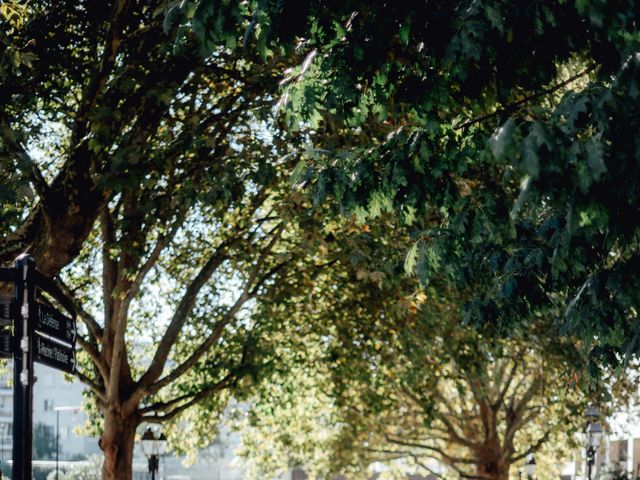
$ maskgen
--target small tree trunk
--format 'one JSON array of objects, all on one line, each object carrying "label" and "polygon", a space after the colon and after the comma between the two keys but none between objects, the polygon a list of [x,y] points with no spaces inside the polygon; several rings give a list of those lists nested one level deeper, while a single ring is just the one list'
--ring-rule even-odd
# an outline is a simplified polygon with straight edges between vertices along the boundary
[{"label": "small tree trunk", "polygon": [[112,408],[105,409],[104,427],[104,431],[101,437],[100,445],[104,453],[104,457],[103,472],[102,476],[103,480],[132,480],[133,453],[136,430],[138,419],[134,416],[124,418],[120,415],[119,410]]}]

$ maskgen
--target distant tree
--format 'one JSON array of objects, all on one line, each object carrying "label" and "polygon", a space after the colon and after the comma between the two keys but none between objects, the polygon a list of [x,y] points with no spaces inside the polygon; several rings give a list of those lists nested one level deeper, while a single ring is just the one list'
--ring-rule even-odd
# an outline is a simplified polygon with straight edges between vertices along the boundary
[{"label": "distant tree", "polygon": [[[434,283],[421,289],[415,280],[386,275],[402,265],[402,254],[409,240],[390,230],[379,230],[374,221],[366,226],[370,249],[343,254],[358,258],[353,265],[341,264],[315,278],[312,303],[306,304],[304,295],[288,297],[287,311],[295,311],[301,325],[300,338],[283,340],[280,372],[259,389],[254,408],[247,414],[240,414],[242,428],[246,430],[243,453],[257,476],[273,475],[300,464],[319,479],[338,472],[365,479],[376,462],[395,464],[398,460],[425,473],[446,471],[455,478],[505,479],[532,453],[538,454],[540,463],[552,465],[555,454],[576,448],[576,433],[582,431],[584,410],[591,401],[597,402],[605,414],[625,405],[635,394],[633,373],[616,380],[614,375],[603,383],[589,378],[587,354],[578,340],[560,335],[554,322],[558,312],[540,310],[537,319],[531,319],[528,330],[514,330],[504,339],[461,324],[465,302],[474,292],[450,290],[445,283]],[[273,446],[267,453],[260,448],[266,443]]]},{"label": "distant tree", "polygon": [[50,459],[54,457],[56,450],[56,440],[54,430],[54,428],[41,422],[37,422],[34,427],[33,436],[33,456],[35,460],[44,459]]}]

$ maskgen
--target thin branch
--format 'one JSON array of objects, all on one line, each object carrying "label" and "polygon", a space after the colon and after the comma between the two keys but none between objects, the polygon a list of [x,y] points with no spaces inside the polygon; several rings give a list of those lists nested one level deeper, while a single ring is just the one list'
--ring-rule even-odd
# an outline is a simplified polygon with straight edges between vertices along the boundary
[{"label": "thin branch", "polygon": [[103,389],[93,381],[93,380],[83,373],[77,370],[76,369],[75,375],[80,381],[88,386],[94,393],[103,404],[106,404],[106,398]]},{"label": "thin branch", "polygon": [[77,338],[78,343],[83,350],[89,355],[96,366],[102,377],[105,382],[109,380],[109,370],[103,359],[100,354],[97,348],[80,335],[78,335]]},{"label": "thin branch", "polygon": [[[535,393],[539,390],[543,382],[542,376],[539,376],[534,379],[529,387],[521,397],[516,407],[507,418],[509,419],[504,436],[504,445],[512,445],[516,433],[522,424],[522,419],[524,415],[525,409]],[[515,401],[512,397],[511,405]]]},{"label": "thin branch", "polygon": [[145,261],[138,271],[137,275],[133,280],[126,295],[132,299],[137,294],[144,279],[157,262],[162,252],[173,239],[177,232],[184,222],[186,217],[187,209],[185,208],[179,209],[175,219],[170,228],[161,236]]},{"label": "thin branch", "polygon": [[[467,439],[463,436],[459,434],[457,429],[444,413],[435,410],[434,413],[441,422],[445,425],[447,433],[453,443],[457,443],[471,449],[479,447],[479,445]],[[414,401],[419,408],[425,408],[419,398],[406,388],[403,388],[403,392],[413,401]],[[436,392],[443,404],[447,405],[447,401],[442,396],[439,392]]]},{"label": "thin branch", "polygon": [[[250,297],[246,286],[234,304],[216,324],[212,333],[192,354],[188,359],[163,378],[161,378],[167,359],[184,325],[187,321],[195,305],[199,292],[209,280],[212,275],[228,256],[228,250],[237,242],[241,240],[246,232],[244,227],[238,226],[233,237],[228,238],[215,250],[206,263],[188,286],[159,344],[148,368],[136,384],[135,388],[124,405],[125,411],[133,411],[145,395],[156,392],[172,381],[178,378],[194,365],[198,360],[220,337],[225,327]],[[250,207],[249,215],[253,215],[266,198],[266,193],[264,189],[258,192],[254,198]]]},{"label": "thin branch", "polygon": [[[254,280],[261,264],[266,258],[266,254],[272,249],[275,244],[275,240],[281,235],[283,229],[278,229],[278,232],[265,248],[259,258],[242,292],[235,302],[224,315],[216,324],[212,332],[206,340],[200,344],[186,360],[161,379],[148,386],[143,384],[144,375],[138,383],[141,387],[135,392],[127,402],[126,408],[133,408],[134,404],[147,393],[151,393],[159,391],[163,387],[176,380],[194,366],[198,361],[219,339],[223,333],[224,329],[246,302],[252,297],[252,293],[265,281],[270,277],[263,275],[250,292],[249,289]],[[281,264],[270,270],[273,274],[284,265]]]},{"label": "thin branch", "polygon": [[[206,389],[202,390],[195,395],[188,401],[168,412],[163,414],[147,415],[142,415],[142,420],[145,421],[155,423],[163,422],[171,419],[178,415],[187,409],[205,399],[215,393],[231,386],[238,380],[235,373],[229,373],[224,379]],[[176,403],[179,399],[174,399],[174,401],[167,402],[172,404]]]},{"label": "thin branch", "polygon": [[113,9],[110,23],[105,36],[105,41],[101,59],[91,77],[82,95],[82,102],[76,117],[76,122],[72,137],[72,145],[76,146],[85,135],[88,125],[88,116],[89,112],[95,105],[98,99],[101,88],[106,84],[109,75],[115,63],[116,58],[121,42],[122,29],[132,0],[118,0],[113,3]]},{"label": "thin branch", "polygon": [[415,464],[417,465],[428,472],[429,474],[434,476],[443,480],[445,480],[445,477],[431,468],[429,467],[421,461],[420,461],[418,456],[414,454],[409,455],[411,456]]},{"label": "thin branch", "polygon": [[455,457],[445,452],[442,448],[429,445],[415,443],[401,439],[395,438],[390,435],[385,433],[385,439],[389,442],[402,446],[407,447],[422,449],[434,452],[441,456],[446,463],[451,465],[458,464],[472,465],[476,463],[476,460],[462,457]]},{"label": "thin branch", "polygon": [[495,411],[503,404],[505,396],[511,385],[515,376],[515,374],[519,365],[518,358],[520,358],[521,352],[519,351],[516,355],[506,381],[503,386],[498,396],[494,402],[493,401],[492,407]]},{"label": "thin branch", "polygon": [[203,286],[207,283],[213,273],[224,261],[227,258],[229,249],[232,245],[239,241],[241,237],[241,231],[234,236],[228,239],[218,246],[218,247],[188,286],[162,338],[159,343],[153,358],[147,370],[137,384],[142,388],[146,388],[155,380],[160,376],[171,349],[193,309],[198,295]]},{"label": "thin branch", "polygon": [[74,293],[60,278],[56,278],[55,281],[57,285],[61,290],[71,301],[76,313],[86,326],[92,338],[97,342],[101,342],[103,338],[103,329],[92,315],[84,309],[81,302],[76,297]]},{"label": "thin branch", "polygon": [[220,338],[227,324],[232,320],[243,305],[250,297],[247,291],[243,291],[234,304],[216,324],[213,331],[193,352],[184,362],[176,367],[169,373],[146,388],[149,393],[157,392],[165,386],[176,380],[193,367],[198,361]]},{"label": "thin branch", "polygon": [[517,462],[526,458],[530,455],[536,452],[543,444],[547,442],[553,430],[548,430],[540,437],[536,443],[532,445],[522,453],[513,457],[510,457],[510,464],[517,463]]},{"label": "thin branch", "polygon": [[592,64],[581,72],[560,83],[536,93],[527,96],[522,99],[505,106],[492,112],[475,117],[456,127],[455,130],[461,130],[477,123],[480,123],[493,117],[501,115],[505,113],[510,112],[527,103],[534,99],[553,93],[571,83],[593,71],[597,66],[597,64]]}]

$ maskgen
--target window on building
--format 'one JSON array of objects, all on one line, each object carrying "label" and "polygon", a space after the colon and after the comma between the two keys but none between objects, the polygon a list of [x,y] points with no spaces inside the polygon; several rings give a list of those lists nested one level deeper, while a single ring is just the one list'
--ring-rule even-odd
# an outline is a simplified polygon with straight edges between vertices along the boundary
[{"label": "window on building", "polygon": [[5,443],[6,443],[8,438],[12,435],[12,423],[8,422],[1,422],[0,425],[0,442]]},{"label": "window on building", "polygon": [[54,401],[49,399],[45,399],[44,402],[44,411],[53,411],[54,405]]}]

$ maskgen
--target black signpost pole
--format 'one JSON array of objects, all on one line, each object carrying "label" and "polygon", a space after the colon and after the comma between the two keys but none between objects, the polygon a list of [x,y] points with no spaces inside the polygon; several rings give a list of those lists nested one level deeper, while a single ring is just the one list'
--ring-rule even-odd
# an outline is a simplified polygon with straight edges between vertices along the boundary
[{"label": "black signpost pole", "polygon": [[[14,268],[0,268],[0,283],[13,283],[13,293],[11,301],[0,294],[0,358],[14,358],[13,433],[13,455],[12,480],[32,480],[32,464],[34,361],[71,374],[75,374],[76,315],[72,302],[57,286],[54,281],[36,270],[34,257],[24,253],[16,259]],[[47,298],[36,301],[36,292],[37,288],[40,294],[45,293]],[[62,313],[57,309],[56,304],[62,307],[67,313]]]},{"label": "black signpost pole", "polygon": [[13,457],[12,480],[32,480],[32,426],[33,404],[33,363],[32,352],[33,324],[31,318],[35,312],[35,287],[34,283],[35,261],[31,255],[22,255],[16,259],[15,304],[17,308],[15,313],[14,332],[14,338],[16,343],[14,353],[14,398],[13,447]]}]

